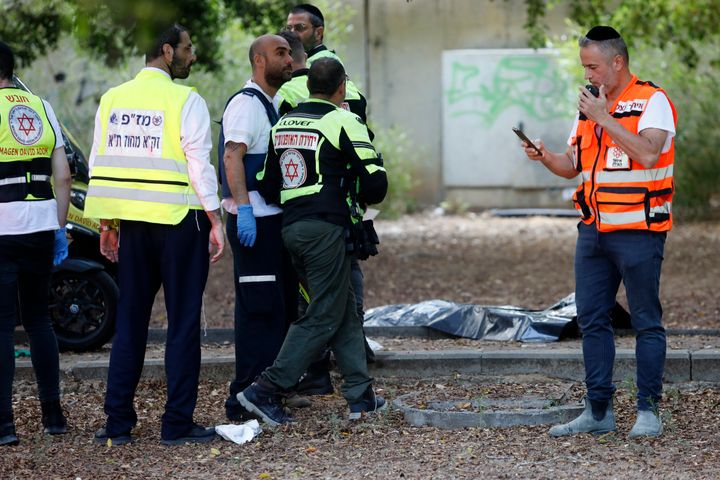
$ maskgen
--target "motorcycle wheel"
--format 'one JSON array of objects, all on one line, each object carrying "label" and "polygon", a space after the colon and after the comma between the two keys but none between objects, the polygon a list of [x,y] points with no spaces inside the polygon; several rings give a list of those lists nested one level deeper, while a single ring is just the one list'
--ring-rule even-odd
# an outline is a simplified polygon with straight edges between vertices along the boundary
[{"label": "motorcycle wheel", "polygon": [[91,271],[79,272],[61,271],[53,274],[51,280],[49,312],[60,350],[78,352],[98,349],[110,340],[114,334],[116,310],[119,294],[119,288],[109,274],[103,271]]}]

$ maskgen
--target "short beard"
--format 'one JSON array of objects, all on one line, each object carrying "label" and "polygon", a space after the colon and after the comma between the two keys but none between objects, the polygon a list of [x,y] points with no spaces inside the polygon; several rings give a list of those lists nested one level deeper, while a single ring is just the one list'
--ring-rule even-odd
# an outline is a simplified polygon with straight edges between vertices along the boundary
[{"label": "short beard", "polygon": [[191,65],[184,66],[179,59],[173,57],[170,65],[169,66],[170,74],[173,79],[177,78],[178,79],[184,79],[189,76],[190,70]]},{"label": "short beard", "polygon": [[270,86],[277,89],[281,88],[284,84],[292,78],[292,72],[288,72],[284,70],[280,70],[273,72],[265,72],[265,82]]}]

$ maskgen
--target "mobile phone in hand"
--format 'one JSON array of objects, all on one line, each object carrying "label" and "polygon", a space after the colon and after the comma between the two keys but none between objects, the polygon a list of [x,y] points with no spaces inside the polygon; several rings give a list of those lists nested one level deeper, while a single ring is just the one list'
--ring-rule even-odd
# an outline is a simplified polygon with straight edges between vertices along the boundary
[{"label": "mobile phone in hand", "polygon": [[542,151],[525,135],[523,131],[515,127],[511,128],[517,136],[523,141],[531,148],[532,148],[536,151],[538,155],[542,155]]}]

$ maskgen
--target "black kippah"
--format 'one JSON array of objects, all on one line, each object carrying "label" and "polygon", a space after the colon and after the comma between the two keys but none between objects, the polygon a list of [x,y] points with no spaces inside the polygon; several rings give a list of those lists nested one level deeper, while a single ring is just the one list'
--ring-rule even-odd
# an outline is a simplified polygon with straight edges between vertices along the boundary
[{"label": "black kippah", "polygon": [[319,8],[313,5],[309,4],[305,3],[307,4],[300,4],[295,7],[296,8],[301,9],[317,17],[324,23],[324,18]]},{"label": "black kippah", "polygon": [[620,34],[613,28],[609,26],[595,26],[590,29],[585,36],[588,39],[594,41],[601,41],[621,38]]}]

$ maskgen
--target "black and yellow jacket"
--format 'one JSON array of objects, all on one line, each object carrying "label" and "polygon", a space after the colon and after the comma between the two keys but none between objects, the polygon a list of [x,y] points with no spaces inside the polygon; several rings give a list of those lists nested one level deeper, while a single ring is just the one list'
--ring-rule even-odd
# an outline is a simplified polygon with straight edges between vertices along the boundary
[{"label": "black and yellow jacket", "polygon": [[388,185],[386,172],[369,138],[367,127],[361,118],[327,101],[319,99],[310,99],[285,116],[273,127],[264,168],[257,176],[259,183],[258,190],[268,202],[281,203],[283,207],[283,223],[287,225],[302,219],[313,218],[344,226],[350,224],[350,213],[347,200],[349,185],[359,184],[358,201],[365,204],[375,204],[384,200]]}]

